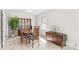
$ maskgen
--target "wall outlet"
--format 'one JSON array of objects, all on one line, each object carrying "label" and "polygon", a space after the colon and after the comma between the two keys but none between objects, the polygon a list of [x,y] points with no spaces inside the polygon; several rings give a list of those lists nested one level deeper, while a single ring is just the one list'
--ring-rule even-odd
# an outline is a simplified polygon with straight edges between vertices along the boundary
[{"label": "wall outlet", "polygon": [[77,47],[77,43],[75,43],[74,45],[75,49]]},{"label": "wall outlet", "polygon": [[76,49],[79,49],[79,44],[77,43],[75,43],[74,46]]}]

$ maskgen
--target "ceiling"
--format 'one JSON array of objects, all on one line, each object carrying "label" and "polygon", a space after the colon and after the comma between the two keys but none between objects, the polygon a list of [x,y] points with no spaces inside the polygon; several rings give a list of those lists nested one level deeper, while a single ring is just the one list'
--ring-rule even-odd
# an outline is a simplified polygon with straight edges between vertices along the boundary
[{"label": "ceiling", "polygon": [[[47,11],[49,9],[4,9],[8,12],[13,12],[26,13],[35,14],[39,14]],[[31,10],[33,12],[28,12],[27,10]]]}]

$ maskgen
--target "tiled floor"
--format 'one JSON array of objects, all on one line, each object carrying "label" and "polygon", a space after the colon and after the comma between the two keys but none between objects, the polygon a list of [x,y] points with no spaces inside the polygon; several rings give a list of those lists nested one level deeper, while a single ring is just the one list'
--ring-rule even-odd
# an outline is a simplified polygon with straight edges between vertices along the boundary
[{"label": "tiled floor", "polygon": [[32,48],[32,44],[28,44],[27,47],[25,43],[22,45],[20,41],[20,38],[18,37],[14,37],[16,38],[11,38],[6,40],[3,48],[0,48],[0,50],[73,50],[73,48],[66,46],[62,49],[58,46],[50,42],[47,42],[44,38],[40,38],[40,46],[38,46],[38,42],[36,41],[34,45],[34,48]]}]

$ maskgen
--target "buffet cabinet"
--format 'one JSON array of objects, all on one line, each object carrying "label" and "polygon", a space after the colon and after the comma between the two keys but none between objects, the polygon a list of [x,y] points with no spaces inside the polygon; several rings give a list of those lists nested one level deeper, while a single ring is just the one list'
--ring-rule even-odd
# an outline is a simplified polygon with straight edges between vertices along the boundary
[{"label": "buffet cabinet", "polygon": [[66,46],[67,35],[62,33],[55,32],[51,31],[47,31],[49,32],[46,32],[46,40],[47,40],[58,45],[59,45],[62,49],[65,44]]}]

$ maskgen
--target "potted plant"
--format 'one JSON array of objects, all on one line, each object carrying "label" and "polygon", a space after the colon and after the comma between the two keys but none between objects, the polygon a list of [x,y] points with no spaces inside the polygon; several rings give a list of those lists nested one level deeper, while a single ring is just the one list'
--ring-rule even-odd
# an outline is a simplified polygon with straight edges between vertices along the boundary
[{"label": "potted plant", "polygon": [[10,27],[12,31],[12,36],[14,36],[19,25],[19,18],[17,16],[13,16],[13,18],[12,16],[9,22]]}]

